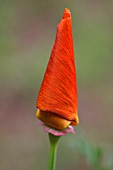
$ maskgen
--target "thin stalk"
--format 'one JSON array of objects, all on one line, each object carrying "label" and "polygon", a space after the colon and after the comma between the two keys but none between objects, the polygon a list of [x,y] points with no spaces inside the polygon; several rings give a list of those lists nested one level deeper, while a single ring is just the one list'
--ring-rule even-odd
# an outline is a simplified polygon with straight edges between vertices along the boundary
[{"label": "thin stalk", "polygon": [[49,170],[55,170],[56,164],[56,159],[57,151],[58,143],[60,136],[55,136],[50,133],[49,134],[50,147],[50,151],[49,162]]}]

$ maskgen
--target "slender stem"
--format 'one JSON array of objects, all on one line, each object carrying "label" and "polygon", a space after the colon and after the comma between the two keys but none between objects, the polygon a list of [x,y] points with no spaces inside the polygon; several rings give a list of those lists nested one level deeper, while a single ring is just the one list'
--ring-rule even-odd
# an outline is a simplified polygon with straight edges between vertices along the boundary
[{"label": "slender stem", "polygon": [[57,150],[58,142],[60,137],[59,136],[55,136],[50,133],[49,134],[50,147],[50,151],[49,164],[49,170],[55,170],[56,162],[56,158]]}]

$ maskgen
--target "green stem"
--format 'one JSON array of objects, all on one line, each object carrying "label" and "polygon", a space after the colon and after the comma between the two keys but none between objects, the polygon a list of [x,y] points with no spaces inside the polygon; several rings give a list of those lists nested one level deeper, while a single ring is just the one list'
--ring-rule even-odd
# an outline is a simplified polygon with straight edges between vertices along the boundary
[{"label": "green stem", "polygon": [[49,134],[50,147],[50,151],[49,164],[49,170],[55,170],[56,163],[56,159],[57,149],[58,143],[60,136],[55,136],[50,133]]}]

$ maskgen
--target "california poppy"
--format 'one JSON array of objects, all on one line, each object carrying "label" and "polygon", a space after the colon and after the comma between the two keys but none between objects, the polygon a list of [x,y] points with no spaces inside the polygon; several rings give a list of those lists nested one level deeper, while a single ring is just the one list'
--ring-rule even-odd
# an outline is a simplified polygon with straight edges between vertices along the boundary
[{"label": "california poppy", "polygon": [[36,105],[38,109],[36,115],[44,124],[50,127],[58,130],[62,130],[66,128],[71,125],[73,126],[78,124],[79,120],[78,119],[78,101],[77,94],[76,75],[76,71],[74,57],[74,50],[73,43],[72,30],[71,15],[70,11],[66,8],[64,11],[63,17],[57,27],[56,37],[51,54],[48,64],[40,90],[38,96],[37,103]]}]

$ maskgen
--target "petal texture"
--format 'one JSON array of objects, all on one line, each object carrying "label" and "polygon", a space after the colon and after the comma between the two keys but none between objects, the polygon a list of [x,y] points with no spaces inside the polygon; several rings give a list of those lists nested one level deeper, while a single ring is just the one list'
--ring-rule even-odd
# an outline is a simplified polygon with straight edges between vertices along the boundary
[{"label": "petal texture", "polygon": [[73,122],[72,124],[74,125],[74,122],[78,121],[78,113],[77,115],[78,109],[77,89],[76,84],[76,73],[74,57],[74,51],[73,44],[72,31],[71,14],[69,10],[65,8],[64,14],[60,22],[57,27],[56,39],[55,40],[54,44],[49,61],[44,77],[39,93],[37,101],[37,106],[40,110],[49,112],[49,111],[56,114],[60,117]]}]

